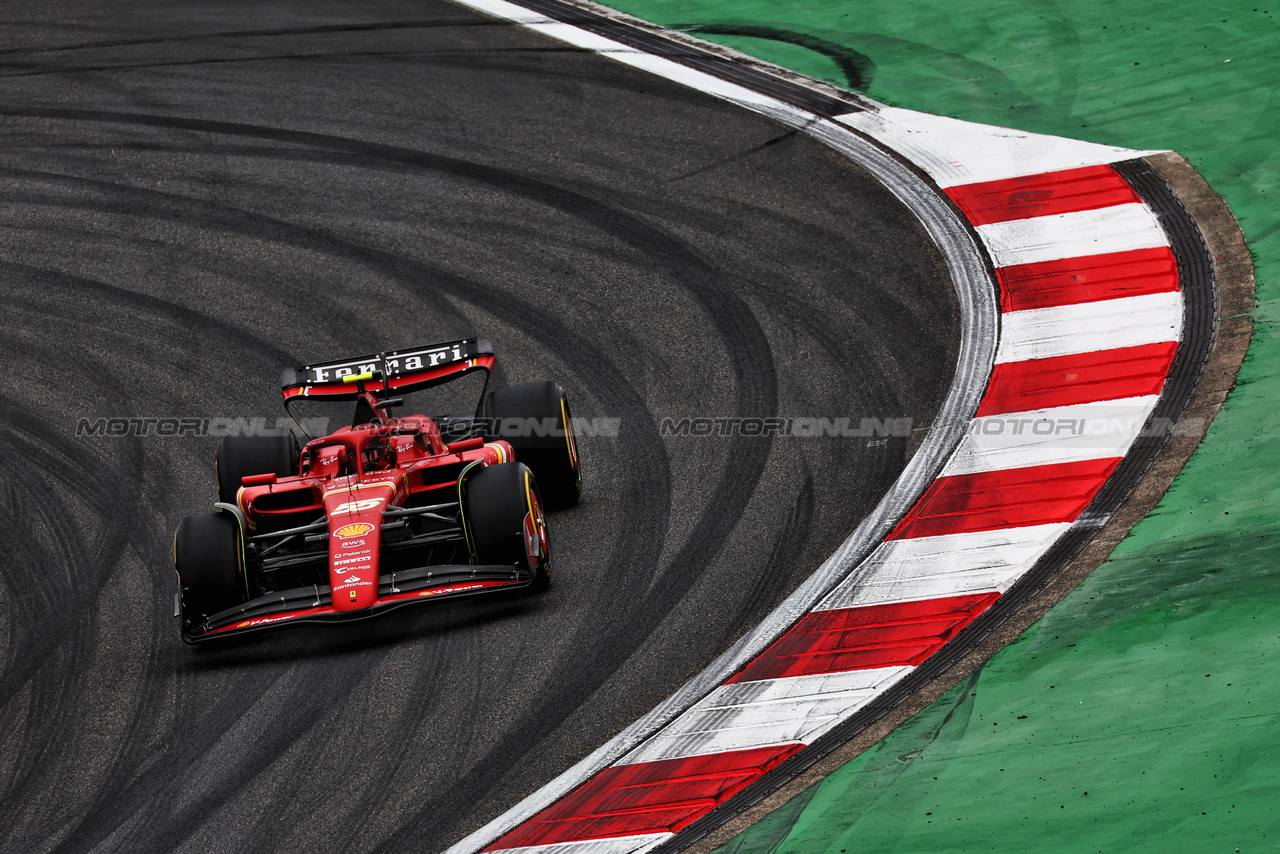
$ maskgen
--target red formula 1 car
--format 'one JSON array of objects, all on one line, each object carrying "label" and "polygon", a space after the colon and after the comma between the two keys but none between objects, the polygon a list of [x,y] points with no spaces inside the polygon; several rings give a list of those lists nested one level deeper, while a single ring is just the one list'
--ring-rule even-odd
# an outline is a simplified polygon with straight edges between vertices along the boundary
[{"label": "red formula 1 car", "polygon": [[405,394],[446,383],[466,374],[484,372],[485,387],[495,359],[491,343],[482,339],[467,340],[285,370],[281,382],[287,411],[302,400],[355,401],[353,425],[307,442],[300,452],[293,436],[231,436],[221,440],[216,459],[219,499],[214,512],[184,518],[175,534],[174,559],[178,582],[177,611],[184,641],[195,642],[273,626],[358,619],[410,604],[518,588],[541,589],[551,579],[544,509],[571,506],[581,493],[580,470],[568,404],[563,390],[553,382],[532,383],[483,394],[475,413],[432,418],[424,415],[390,416]]}]

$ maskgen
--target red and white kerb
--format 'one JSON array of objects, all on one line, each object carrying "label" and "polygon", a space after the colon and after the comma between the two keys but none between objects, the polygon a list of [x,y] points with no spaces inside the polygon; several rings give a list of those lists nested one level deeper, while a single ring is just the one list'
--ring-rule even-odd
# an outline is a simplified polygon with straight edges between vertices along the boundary
[{"label": "red and white kerb", "polygon": [[993,373],[971,428],[932,485],[868,559],[795,625],[749,664],[632,751],[483,850],[531,854],[634,854],[653,848],[846,719],[913,670],[988,608],[1066,532],[1119,464],[1155,406],[1181,337],[1182,305],[1176,261],[1155,214],[1109,164],[1143,154],[1006,131],[1007,156],[989,151],[994,129],[887,108],[840,119],[908,154],[927,170],[972,223],[992,258],[1000,285],[1001,323]]}]

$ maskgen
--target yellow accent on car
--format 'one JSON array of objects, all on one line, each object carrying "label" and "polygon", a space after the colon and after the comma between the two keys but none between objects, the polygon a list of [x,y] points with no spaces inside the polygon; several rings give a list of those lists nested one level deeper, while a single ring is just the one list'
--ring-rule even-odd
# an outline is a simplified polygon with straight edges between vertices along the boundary
[{"label": "yellow accent on car", "polygon": [[359,374],[347,375],[342,378],[343,384],[348,384],[363,381],[367,381],[372,380],[374,376],[372,372],[365,372]]},{"label": "yellow accent on car", "polygon": [[576,444],[574,439],[572,426],[565,399],[562,394],[561,401],[561,409],[567,448],[570,460],[572,466],[577,467]]}]

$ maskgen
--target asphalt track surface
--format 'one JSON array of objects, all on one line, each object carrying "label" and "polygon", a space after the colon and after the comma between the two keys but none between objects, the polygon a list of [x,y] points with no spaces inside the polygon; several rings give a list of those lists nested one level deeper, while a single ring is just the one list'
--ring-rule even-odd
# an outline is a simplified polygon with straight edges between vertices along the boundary
[{"label": "asphalt track surface", "polygon": [[[665,698],[774,607],[849,534],[901,471],[909,448],[903,439],[661,437],[663,417],[906,417],[924,427],[948,388],[958,340],[949,277],[916,220],[870,177],[815,143],[736,107],[444,3],[150,6],[7,4],[0,39],[1,502],[7,531],[0,590],[0,851],[417,851],[441,849],[500,813]],[[340,628],[295,628],[206,649],[183,646],[172,614],[171,535],[180,518],[213,502],[212,438],[76,437],[80,417],[276,417],[282,366],[479,334],[496,342],[500,384],[552,377],[568,388],[578,416],[620,418],[618,436],[581,439],[586,493],[578,508],[551,516],[555,584],[541,597],[452,603]]]}]

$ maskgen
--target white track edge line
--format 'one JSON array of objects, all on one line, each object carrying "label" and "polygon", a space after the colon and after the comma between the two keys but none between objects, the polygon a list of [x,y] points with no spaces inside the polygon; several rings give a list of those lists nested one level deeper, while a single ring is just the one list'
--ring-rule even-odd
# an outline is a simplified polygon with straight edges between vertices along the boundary
[{"label": "white track edge line", "polygon": [[578,840],[540,845],[503,849],[506,854],[643,854],[675,835],[669,831],[649,834],[637,834],[619,837],[609,837],[585,840]]}]

